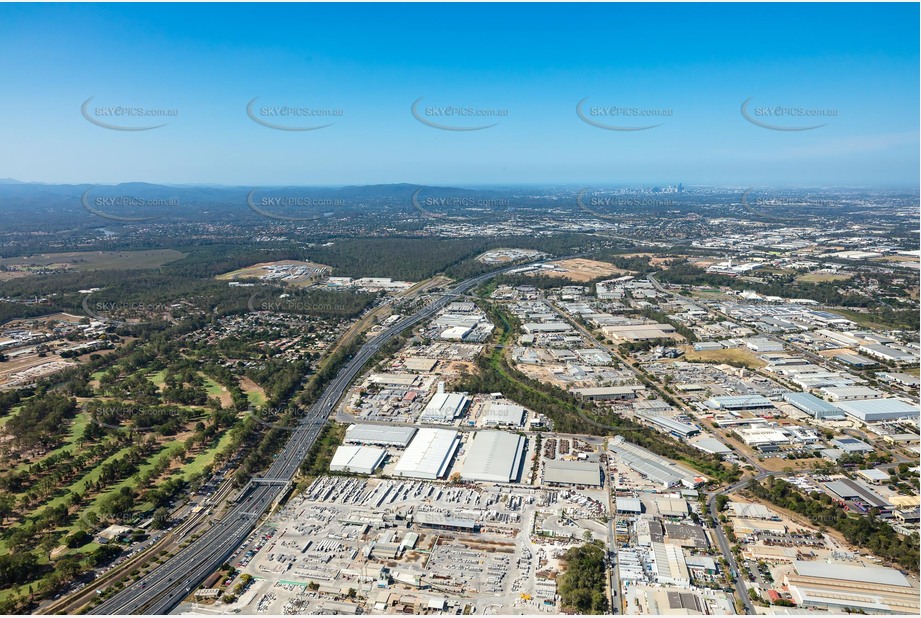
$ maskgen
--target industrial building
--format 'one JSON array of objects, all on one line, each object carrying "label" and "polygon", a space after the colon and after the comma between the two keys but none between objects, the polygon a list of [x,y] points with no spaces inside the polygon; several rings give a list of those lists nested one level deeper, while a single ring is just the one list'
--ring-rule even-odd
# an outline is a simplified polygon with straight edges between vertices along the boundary
[{"label": "industrial building", "polygon": [[500,431],[480,431],[473,434],[465,446],[466,454],[461,472],[462,480],[501,483],[515,482],[519,478],[525,454],[526,439],[521,435]]},{"label": "industrial building", "polygon": [[421,415],[419,421],[423,423],[451,423],[463,414],[470,400],[465,393],[448,393],[444,391],[444,382],[439,382],[436,392],[426,406]]},{"label": "industrial building", "polygon": [[460,437],[457,431],[444,429],[422,428],[417,433],[395,466],[394,472],[395,476],[432,480],[444,477],[460,444]]},{"label": "industrial building", "polygon": [[844,413],[841,409],[834,405],[809,393],[795,392],[788,392],[783,394],[783,400],[792,405],[798,409],[818,419],[828,419],[835,420],[844,418]]},{"label": "industrial building", "polygon": [[866,399],[877,399],[883,396],[881,392],[873,388],[862,386],[852,386],[838,387],[831,386],[821,388],[820,391],[831,401],[835,402]]},{"label": "industrial building", "polygon": [[408,388],[416,385],[419,376],[407,373],[372,373],[368,379],[369,383],[387,387]]},{"label": "industrial building", "polygon": [[650,324],[632,325],[633,324],[612,326],[602,326],[601,330],[610,339],[616,341],[626,341],[630,342],[664,338],[671,338],[675,333],[675,329],[671,324],[651,323]]},{"label": "industrial building", "polygon": [[857,471],[857,474],[871,483],[878,484],[888,483],[890,479],[890,475],[884,471],[874,468],[862,470]]},{"label": "industrial building", "polygon": [[702,526],[671,523],[664,523],[666,543],[699,550],[704,550],[709,548],[709,542],[706,531]]},{"label": "industrial building", "polygon": [[610,387],[605,387],[583,388],[573,389],[573,392],[586,399],[593,400],[617,400],[632,399],[636,397],[637,391],[645,390],[645,386],[612,386]]},{"label": "industrial building", "polygon": [[846,478],[826,483],[825,488],[842,502],[856,502],[864,504],[869,508],[876,508],[883,512],[888,512],[892,510],[892,506],[888,501],[861,482]]},{"label": "industrial building", "polygon": [[898,399],[890,398],[873,399],[846,401],[838,402],[837,406],[850,416],[865,423],[901,418],[918,417],[921,411],[917,405],[910,404]]},{"label": "industrial building", "polygon": [[545,460],[544,466],[543,483],[550,485],[579,485],[600,487],[602,483],[601,469],[599,464],[595,462],[572,460],[555,460]]},{"label": "industrial building", "polygon": [[399,426],[363,424],[353,424],[346,429],[344,442],[348,444],[363,444],[381,446],[388,446],[404,448],[409,444],[416,432],[416,428]]},{"label": "industrial building", "polygon": [[637,519],[635,525],[635,531],[638,546],[645,547],[650,547],[652,543],[660,543],[664,542],[664,528],[661,522],[648,516],[642,516]]},{"label": "industrial building", "polygon": [[751,519],[774,520],[779,520],[779,515],[760,503],[750,503],[730,502],[728,505],[734,517]]},{"label": "industrial building", "polygon": [[728,455],[732,453],[732,450],[727,446],[715,438],[705,437],[691,443],[692,446],[707,453],[719,455]]},{"label": "industrial building", "polygon": [[864,369],[879,365],[876,361],[858,354],[844,353],[834,356],[834,360],[844,365],[857,369]]},{"label": "industrial building", "polygon": [[737,429],[736,432],[746,445],[764,452],[775,451],[783,444],[787,444],[789,440],[788,436],[777,428],[769,426],[751,426]]},{"label": "industrial building", "polygon": [[330,463],[330,471],[337,472],[346,472],[370,475],[383,463],[387,455],[387,450],[366,446],[343,445],[338,447]]},{"label": "industrial building", "polygon": [[899,362],[905,362],[910,363],[917,362],[917,356],[895,348],[879,344],[870,344],[860,346],[858,350],[872,357],[881,359],[886,361]]},{"label": "industrial building", "polygon": [[637,413],[637,415],[653,425],[658,429],[676,437],[680,439],[685,439],[700,434],[700,428],[692,424],[682,422],[666,416],[661,416],[641,413]]},{"label": "industrial building", "polygon": [[608,445],[609,450],[617,455],[633,470],[647,479],[665,488],[669,488],[680,485],[692,489],[707,480],[668,460],[658,456],[645,449],[624,440],[622,436],[616,436]]},{"label": "industrial building", "polygon": [[686,500],[679,498],[657,498],[655,501],[656,507],[660,515],[663,517],[675,519],[681,519],[687,516],[689,507]]},{"label": "industrial building", "polygon": [[828,444],[834,449],[839,449],[846,453],[862,453],[871,452],[875,449],[868,444],[858,439],[844,436],[846,437],[843,437],[831,440]]},{"label": "industrial building", "polygon": [[652,566],[656,577],[656,581],[660,584],[686,587],[690,586],[690,577],[683,549],[679,546],[656,542],[652,542],[651,547]]},{"label": "industrial building", "polygon": [[627,497],[617,496],[615,500],[615,507],[617,512],[622,514],[637,515],[642,514],[642,503],[640,499]]},{"label": "industrial building", "polygon": [[710,398],[703,403],[712,409],[723,410],[753,410],[773,407],[772,402],[766,398],[760,395],[741,395],[739,396],[722,396]]},{"label": "industrial building", "polygon": [[523,426],[527,415],[526,409],[519,405],[510,402],[490,401],[485,404],[484,409],[481,415],[486,426],[519,427]]},{"label": "industrial building", "polygon": [[793,562],[795,572],[785,575],[783,582],[788,588],[794,600],[800,608],[824,609],[837,613],[860,611],[867,613],[917,615],[921,609],[918,592],[898,570],[882,567],[867,567],[828,563],[821,561],[797,561]]}]

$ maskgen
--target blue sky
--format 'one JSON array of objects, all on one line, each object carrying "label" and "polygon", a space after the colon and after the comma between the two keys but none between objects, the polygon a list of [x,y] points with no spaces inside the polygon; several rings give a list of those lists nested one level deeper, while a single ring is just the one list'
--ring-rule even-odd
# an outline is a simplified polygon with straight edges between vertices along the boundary
[{"label": "blue sky", "polygon": [[[919,8],[917,4],[423,5],[6,5],[0,5],[0,108],[0,177],[49,182],[126,182],[335,185],[401,182],[466,185],[526,183],[619,184],[663,183],[794,186],[918,185],[919,178]],[[91,97],[90,117],[121,126],[142,126],[164,121],[102,117],[96,107],[127,106],[178,110],[165,127],[146,131],[117,131],[96,126],[81,116],[81,104]],[[334,123],[316,131],[281,131],[259,125],[246,115],[247,103],[258,96],[257,107],[291,106],[342,111],[336,118],[262,118],[289,126]],[[447,132],[416,121],[409,108],[421,96],[420,115],[434,122],[459,127],[486,124],[476,119],[434,117],[425,109],[450,106],[508,112],[491,129]],[[776,105],[834,112],[823,119],[760,115]],[[656,118],[590,115],[598,107],[638,108],[671,114]],[[578,102],[588,97],[582,111],[602,123],[622,127],[662,125],[641,131],[611,131],[588,125],[575,113]],[[777,127],[826,126],[806,131],[775,131],[747,121],[739,110],[750,96],[749,116]]]}]

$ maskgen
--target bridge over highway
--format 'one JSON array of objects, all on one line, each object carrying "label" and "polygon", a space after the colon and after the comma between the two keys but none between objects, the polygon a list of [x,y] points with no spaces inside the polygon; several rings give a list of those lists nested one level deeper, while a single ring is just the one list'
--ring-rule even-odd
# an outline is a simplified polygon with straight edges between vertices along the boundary
[{"label": "bridge over highway", "polygon": [[389,340],[418,323],[428,319],[454,299],[465,294],[493,277],[522,266],[517,264],[462,281],[416,313],[403,318],[367,342],[339,372],[317,401],[310,406],[269,469],[261,479],[251,481],[249,490],[219,519],[199,537],[168,560],[91,610],[89,614],[166,614],[177,605],[210,574],[220,567],[245,540],[264,512],[285,495],[302,461],[317,439],[330,414],[349,386],[365,365]]}]

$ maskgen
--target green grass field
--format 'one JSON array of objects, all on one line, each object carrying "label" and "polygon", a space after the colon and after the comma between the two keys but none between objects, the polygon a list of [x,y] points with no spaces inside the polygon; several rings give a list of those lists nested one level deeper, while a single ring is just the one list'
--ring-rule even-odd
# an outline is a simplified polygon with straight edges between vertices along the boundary
[{"label": "green grass field", "polygon": [[231,435],[229,430],[224,432],[216,445],[211,448],[196,455],[194,459],[183,466],[181,472],[184,479],[188,481],[193,476],[203,470],[213,462],[215,457],[231,440]]},{"label": "green grass field", "polygon": [[158,388],[163,389],[165,382],[166,368],[157,372],[148,375],[148,379],[150,379]]},{"label": "green grass field", "polygon": [[820,273],[816,272],[817,273],[807,273],[796,278],[797,282],[814,283],[841,281],[850,279],[854,276],[851,274]]},{"label": "green grass field", "polygon": [[61,266],[70,270],[82,272],[96,270],[128,270],[157,268],[183,258],[187,254],[171,249],[159,249],[155,250],[129,251],[95,251],[40,254],[26,257],[0,258],[0,265],[28,270],[36,267]]}]

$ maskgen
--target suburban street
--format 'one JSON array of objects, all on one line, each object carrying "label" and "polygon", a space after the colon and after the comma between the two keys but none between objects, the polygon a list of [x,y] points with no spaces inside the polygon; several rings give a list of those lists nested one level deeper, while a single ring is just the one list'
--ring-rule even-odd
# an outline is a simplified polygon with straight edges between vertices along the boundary
[{"label": "suburban street", "polygon": [[330,414],[351,383],[373,356],[392,338],[416,324],[431,317],[454,299],[497,275],[522,266],[517,264],[468,279],[458,284],[415,314],[403,318],[368,341],[342,369],[316,402],[309,408],[263,478],[254,478],[238,497],[235,505],[198,538],[167,561],[91,610],[91,614],[166,614],[177,605],[240,546],[265,512],[287,493],[301,463],[319,436]]}]

